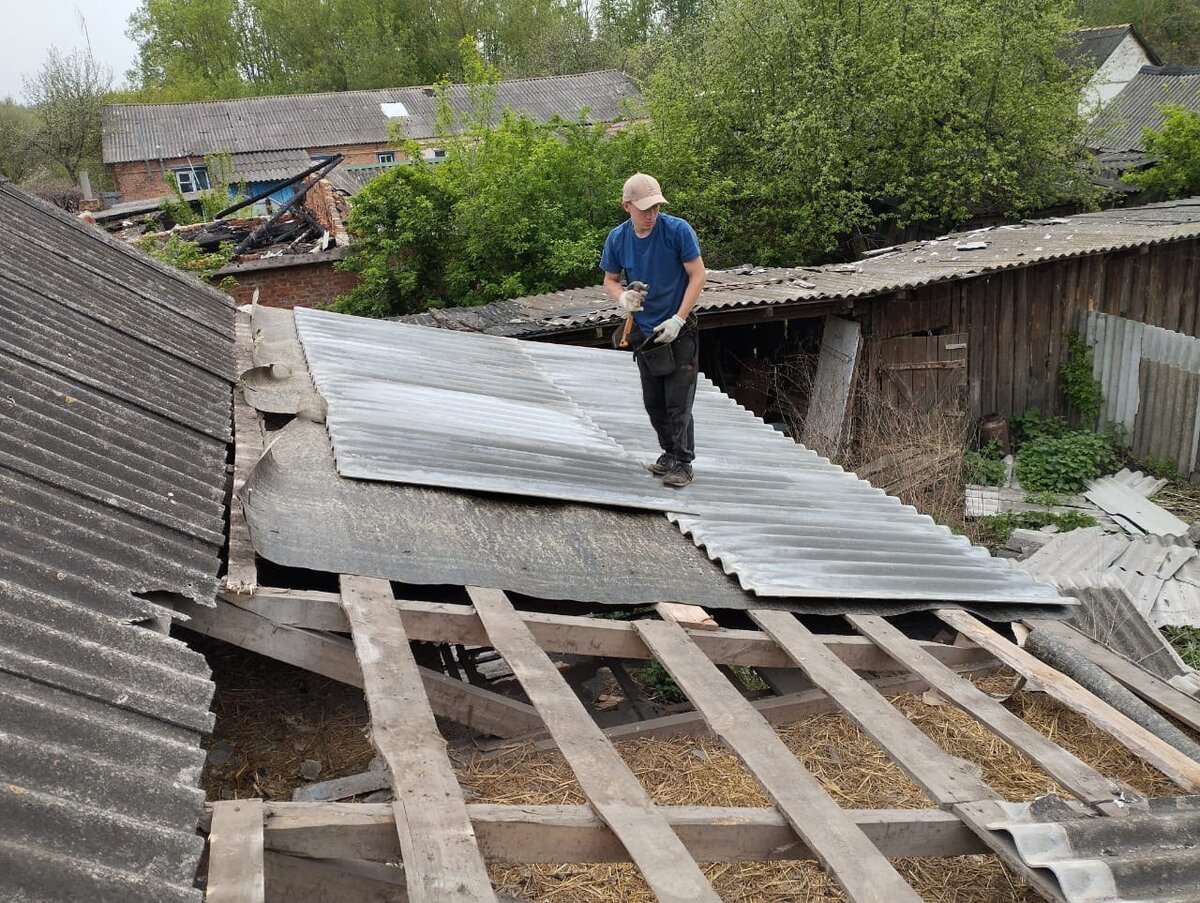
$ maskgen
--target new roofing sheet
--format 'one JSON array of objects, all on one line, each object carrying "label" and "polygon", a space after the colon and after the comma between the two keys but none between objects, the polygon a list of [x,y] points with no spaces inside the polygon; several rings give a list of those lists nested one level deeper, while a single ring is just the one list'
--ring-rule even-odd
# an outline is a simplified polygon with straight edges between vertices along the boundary
[{"label": "new roofing sheet", "polygon": [[1084,140],[1088,147],[1102,151],[1145,151],[1144,129],[1158,130],[1165,118],[1161,108],[1165,104],[1179,105],[1192,112],[1200,112],[1200,68],[1187,68],[1144,66],[1132,80],[1097,115],[1090,125]]},{"label": "new roofing sheet", "polygon": [[[409,138],[422,141],[438,136],[438,101],[434,90],[426,85],[364,91],[271,96],[188,103],[106,105],[102,111],[104,163],[168,159],[226,151],[238,154],[245,152],[328,148],[358,144],[387,144],[389,120],[380,104],[400,105],[390,109],[407,113],[398,118]],[[609,122],[624,116],[624,103],[640,98],[632,79],[613,69],[572,75],[502,81],[495,87],[496,110],[510,107],[543,122],[556,114],[572,121],[585,112],[591,122]],[[449,91],[450,107],[460,114],[470,109],[469,86],[453,84]]]},{"label": "new roofing sheet", "polygon": [[[793,268],[743,268],[711,272],[695,308],[701,317],[737,309],[817,306],[844,299],[864,298],[1056,260],[1112,251],[1200,236],[1200,197],[1185,200],[1057,218],[1030,221],[953,234],[883,250],[855,263]],[[591,327],[616,325],[624,315],[597,286],[497,302],[479,307],[449,308],[396,318],[403,322],[517,337],[547,336]],[[984,245],[967,251],[962,245]]]},{"label": "new roofing sheet", "polygon": [[0,586],[0,897],[6,900],[198,901],[192,883],[202,846],[194,830],[202,807],[200,735],[211,728],[211,682],[204,658],[145,624],[170,612],[155,601],[177,594],[212,603],[223,540],[225,466],[232,378],[232,304],[228,298],[11,187],[0,183]]},{"label": "new roofing sheet", "polygon": [[316,387],[328,404],[327,422],[339,473],[350,477],[663,510],[687,504],[592,424],[574,402],[540,368],[530,349],[512,340],[485,336],[470,339],[418,327],[297,308],[294,319]]},{"label": "new roofing sheet", "polygon": [[[523,479],[522,494],[539,496],[539,483],[560,473],[559,464],[584,447],[611,454],[617,462],[651,462],[660,452],[642,405],[638,372],[629,354],[417,328],[297,309],[295,316],[317,385],[330,404],[330,432],[338,455],[339,436],[369,453],[374,471],[396,481],[482,490],[479,474],[493,472],[497,460],[509,462],[500,491],[510,492]],[[921,514],[776,432],[702,379],[695,399],[697,482],[669,496],[671,519],[746,589],[761,597],[1023,605],[1056,607],[1071,603]],[[629,506],[629,484],[600,478],[597,472],[578,468],[571,473],[587,486],[591,502]],[[426,418],[440,418],[465,394],[480,402],[472,410],[497,409],[493,424],[451,416],[452,429],[426,430]],[[321,374],[335,362],[338,393],[360,385],[353,420],[335,421],[338,398],[327,393],[328,379]],[[545,418],[558,427],[565,399],[591,428],[555,431],[553,448],[535,426]],[[547,456],[537,460],[525,454],[528,436]],[[632,471],[628,480],[656,484],[645,471]],[[375,392],[370,385],[385,381],[394,391]],[[414,467],[422,459],[437,481]],[[510,459],[510,447],[523,453]]]}]

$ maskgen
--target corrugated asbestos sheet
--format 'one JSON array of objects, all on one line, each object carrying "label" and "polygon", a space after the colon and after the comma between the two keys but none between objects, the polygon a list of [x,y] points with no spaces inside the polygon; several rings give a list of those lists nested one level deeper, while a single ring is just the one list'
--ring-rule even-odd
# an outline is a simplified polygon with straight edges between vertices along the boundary
[{"label": "corrugated asbestos sheet", "polygon": [[661,510],[687,503],[648,472],[591,422],[520,342],[485,335],[467,339],[451,333],[297,308],[294,319],[316,387],[328,404],[327,422],[339,473],[348,477]]},{"label": "corrugated asbestos sheet", "polygon": [[[702,379],[696,402],[697,482],[674,494],[671,518],[747,589],[759,596],[798,599],[887,600],[922,605],[963,603],[1057,607],[1067,603],[1052,589],[1014,571],[922,515],[779,434]],[[536,434],[541,409],[556,413],[565,399],[593,425],[588,433],[562,433],[557,454],[570,457],[575,438],[591,444],[597,431],[620,460],[651,461],[660,453],[642,406],[638,374],[629,354],[444,332],[296,310],[297,325],[320,391],[327,391],[321,371],[338,359],[339,391],[373,380],[393,380],[395,393],[361,393],[362,422],[334,423],[335,398],[328,398],[335,450],[341,433],[360,443],[371,438],[372,463],[382,472],[390,460],[409,466],[416,450],[442,471],[437,485],[481,489],[474,471],[488,472],[515,436]],[[496,427],[461,418],[436,434],[425,433],[424,421],[457,393],[477,393],[499,411]],[[579,470],[579,479],[591,481],[593,501],[627,506],[628,489]],[[526,467],[557,466],[557,457],[512,466],[535,489],[536,477]],[[382,410],[395,428],[382,442],[376,425]],[[310,331],[318,324],[328,327],[316,344]],[[388,476],[401,482],[430,482],[404,478],[399,467]],[[631,475],[638,483],[652,479],[644,471]],[[431,401],[427,386],[444,387]],[[402,373],[414,383],[404,386],[395,379]]]},{"label": "corrugated asbestos sheet", "polygon": [[1144,66],[1139,72],[1099,113],[1088,128],[1084,141],[1088,147],[1101,151],[1145,151],[1144,129],[1160,130],[1164,119],[1161,106],[1165,104],[1179,105],[1192,112],[1200,112],[1200,68],[1188,68]]},{"label": "corrugated asbestos sheet", "polygon": [[1077,43],[1070,53],[1071,57],[1088,63],[1095,69],[1103,65],[1133,29],[1131,25],[1122,25],[1089,27],[1076,30],[1073,35]]},{"label": "corrugated asbestos sheet", "polygon": [[260,151],[241,152],[231,155],[232,170],[235,178],[251,182],[269,182],[286,180],[311,167],[314,163],[304,150]]},{"label": "corrugated asbestos sheet", "polygon": [[1200,797],[1190,796],[1151,799],[1147,811],[1130,811],[1119,817],[1106,817],[1084,812],[1050,795],[1028,803],[1004,803],[970,804],[964,808],[978,808],[994,814],[985,822],[990,830],[1007,834],[1011,839],[1014,853],[1026,867],[1039,870],[1040,876],[1052,876],[1053,887],[1067,903],[1105,903],[1109,901],[1140,901],[1144,903],[1195,903],[1200,877],[1195,851],[1200,842]]},{"label": "corrugated asbestos sheet", "polygon": [[5,184],[0,186],[0,731],[0,897],[6,900],[168,901],[200,899],[191,887],[202,845],[194,830],[202,807],[200,735],[211,728],[211,684],[205,660],[182,644],[139,624],[166,613],[157,603],[133,594],[180,594],[211,603],[223,540],[226,444],[229,438],[233,319],[230,299]]},{"label": "corrugated asbestos sheet", "polygon": [[1196,473],[1200,451],[1200,339],[1124,318],[1088,311],[1083,314],[1081,331],[1093,353],[1093,376],[1099,381],[1105,397],[1099,425],[1120,424],[1125,441],[1140,459],[1170,460],[1183,475]]},{"label": "corrugated asbestos sheet", "polygon": [[[825,305],[832,301],[869,297],[1058,260],[1200,236],[1200,201],[1192,199],[1055,219],[1029,221],[901,245],[855,263],[808,267],[712,271],[695,309],[702,315],[739,309]],[[516,337],[547,336],[583,328],[614,325],[624,317],[598,286],[499,302],[481,307],[453,308],[400,317],[403,322]],[[981,243],[986,246],[966,251],[961,246]]]},{"label": "corrugated asbestos sheet", "polygon": [[370,164],[348,165],[343,164],[334,169],[326,178],[334,189],[342,192],[349,196],[356,195],[371,180],[393,168],[396,164]]},{"label": "corrugated asbestos sheet", "polygon": [[[1018,566],[1040,578],[1056,583],[1066,591],[1068,583],[1075,586],[1105,586],[1114,582],[1123,588],[1137,611],[1155,625],[1200,626],[1200,556],[1194,547],[1173,537],[1151,536],[1131,538],[1121,534],[1105,534],[1101,528],[1086,528],[1057,536]],[[1108,643],[1104,637],[1095,637],[1101,642]]]},{"label": "corrugated asbestos sheet", "polygon": [[[707,378],[701,378],[694,407],[696,426],[696,482],[683,490],[695,515],[674,512],[668,516],[746,589],[770,597],[934,600],[1058,605],[1062,601],[1052,589],[1015,574],[997,559],[913,509],[782,435],[724,395]],[[627,451],[647,462],[660,452],[642,406],[637,368],[627,354],[532,342],[528,351],[551,378],[573,398],[595,423]]]},{"label": "corrugated asbestos sheet", "polygon": [[[357,144],[388,144],[388,121],[380,104],[401,104],[408,114],[400,119],[409,138],[423,140],[437,137],[437,99],[432,88],[418,86],[376,90],[271,96],[193,103],[106,105],[102,111],[104,163],[151,161],[227,151],[237,154],[258,151],[329,148]],[[591,122],[610,122],[625,116],[624,104],[641,97],[630,77],[613,70],[570,75],[505,81],[496,85],[496,111],[509,107],[542,122],[556,115],[574,121],[586,107]],[[467,86],[453,85],[448,100],[457,113],[467,112],[470,104]]]}]

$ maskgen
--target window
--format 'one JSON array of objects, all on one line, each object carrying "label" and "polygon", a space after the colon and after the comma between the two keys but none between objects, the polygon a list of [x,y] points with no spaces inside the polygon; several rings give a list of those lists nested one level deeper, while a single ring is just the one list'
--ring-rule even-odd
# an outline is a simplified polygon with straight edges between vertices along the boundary
[{"label": "window", "polygon": [[181,192],[186,193],[209,189],[210,185],[207,167],[203,165],[195,165],[182,168],[176,168],[172,170],[178,186]]},{"label": "window", "polygon": [[426,148],[423,152],[424,158],[428,161],[436,163],[444,162],[447,156],[447,152],[443,149],[436,149]]},{"label": "window", "polygon": [[381,164],[393,164],[396,162],[395,151],[384,151],[382,152],[377,152],[377,162]]}]

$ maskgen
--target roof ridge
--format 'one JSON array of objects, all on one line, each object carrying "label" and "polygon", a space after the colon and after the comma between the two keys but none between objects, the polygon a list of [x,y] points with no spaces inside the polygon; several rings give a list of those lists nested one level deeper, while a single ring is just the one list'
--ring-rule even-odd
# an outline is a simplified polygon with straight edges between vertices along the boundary
[{"label": "roof ridge", "polygon": [[[220,99],[185,101],[167,101],[127,103],[113,103],[103,104],[105,108],[132,108],[218,105],[279,98],[302,98],[337,97],[356,94],[375,94],[384,92],[435,89],[437,84],[414,84],[410,85],[340,91],[301,92],[254,95]],[[628,74],[617,68],[607,68],[585,72],[544,76],[536,76],[501,80],[498,85],[517,84],[571,79],[591,75],[613,73],[629,78]],[[450,87],[463,87],[468,83],[453,82]]]}]

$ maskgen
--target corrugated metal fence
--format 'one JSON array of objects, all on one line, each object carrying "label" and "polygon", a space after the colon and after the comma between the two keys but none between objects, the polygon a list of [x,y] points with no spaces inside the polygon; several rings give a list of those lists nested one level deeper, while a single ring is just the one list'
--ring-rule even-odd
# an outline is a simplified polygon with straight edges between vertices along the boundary
[{"label": "corrugated metal fence", "polygon": [[1093,375],[1100,383],[1105,397],[1098,426],[1121,425],[1126,444],[1140,460],[1172,461],[1179,473],[1190,477],[1197,473],[1197,453],[1200,442],[1200,339],[1120,317],[1089,311],[1082,315],[1081,330],[1093,352]]}]

